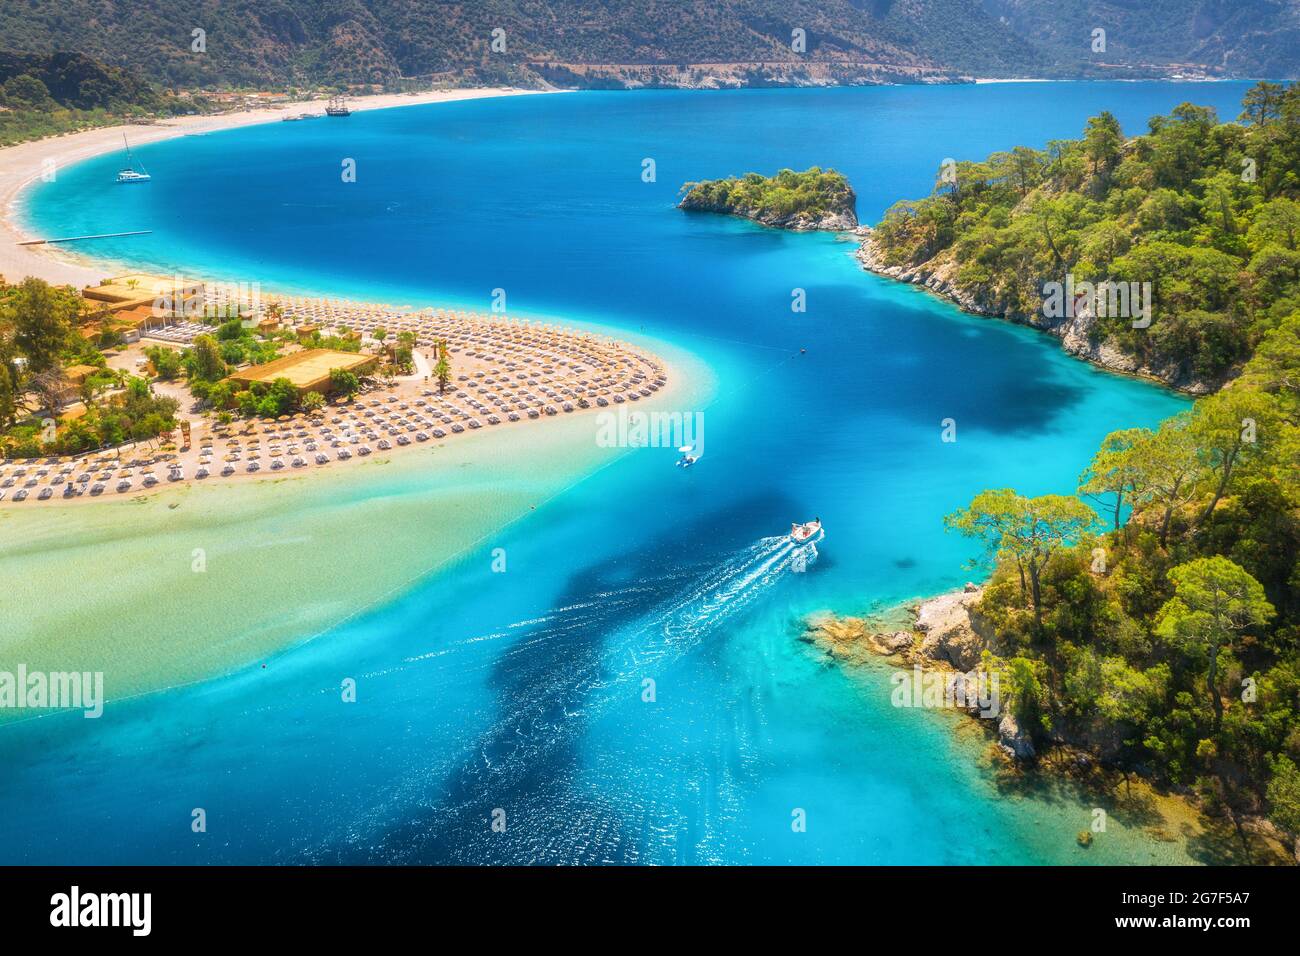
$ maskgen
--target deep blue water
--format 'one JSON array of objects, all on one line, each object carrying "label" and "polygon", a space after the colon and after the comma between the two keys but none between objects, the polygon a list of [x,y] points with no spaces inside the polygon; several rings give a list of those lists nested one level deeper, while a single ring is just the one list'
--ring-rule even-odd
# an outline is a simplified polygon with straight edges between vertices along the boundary
[{"label": "deep blue water", "polygon": [[[33,195],[28,215],[38,231],[63,235],[152,228],[153,235],[97,245],[93,252],[161,269],[409,304],[452,301],[487,309],[493,288],[506,289],[510,311],[576,318],[669,341],[694,353],[715,370],[718,390],[706,402],[706,458],[684,474],[658,449],[629,455],[502,534],[512,572],[487,574],[488,558],[467,560],[262,670],[119,705],[112,726],[89,742],[72,721],[38,721],[0,730],[0,861],[110,862],[401,861],[1053,863],[1076,858],[1069,837],[1087,821],[1073,804],[1004,800],[939,717],[891,709],[885,671],[849,676],[797,641],[799,619],[819,608],[851,612],[961,584],[972,548],[942,531],[941,518],[986,486],[1069,493],[1100,438],[1113,428],[1155,423],[1186,403],[1150,385],[1106,375],[1062,355],[1054,339],[966,315],[915,290],[865,275],[833,236],[788,234],[672,208],[680,184],[691,179],[819,164],[842,169],[857,188],[861,220],[872,223],[893,200],[926,194],[939,162],[1079,133],[1088,114],[1109,108],[1130,132],[1187,98],[1234,116],[1245,84],[1044,84],[708,93],[564,94],[411,108],[187,138],[136,150],[155,181],[125,190],[111,184],[117,156],[73,167]],[[816,513],[829,530],[818,561],[800,575],[767,538]],[[183,823],[199,804],[226,821],[219,839],[196,840]],[[367,673],[367,706],[337,706],[338,673]],[[1146,861],[1140,840],[1090,855],[1097,862]],[[356,159],[358,182],[340,182],[342,159]],[[942,419],[956,419],[958,442],[940,442]],[[491,833],[490,812],[506,809],[507,833]],[[807,833],[791,832],[792,809],[808,811]],[[793,288],[807,290],[807,313],[790,311]],[[657,703],[640,700],[645,676],[657,681]],[[657,182],[642,182],[643,159],[655,160]]]}]

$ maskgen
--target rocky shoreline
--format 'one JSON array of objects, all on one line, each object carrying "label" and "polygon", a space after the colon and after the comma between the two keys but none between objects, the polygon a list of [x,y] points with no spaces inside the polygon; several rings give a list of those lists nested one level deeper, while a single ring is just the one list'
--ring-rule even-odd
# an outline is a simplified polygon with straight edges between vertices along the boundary
[{"label": "rocky shoreline", "polygon": [[1084,314],[1052,320],[1036,315],[1025,315],[996,302],[987,302],[956,284],[957,264],[944,252],[922,264],[908,267],[887,265],[870,226],[862,226],[853,231],[860,243],[855,255],[863,269],[885,277],[919,286],[954,303],[966,313],[997,318],[1038,329],[1059,339],[1065,352],[1112,372],[1149,379],[1191,395],[1206,395],[1216,391],[1220,383],[1197,379],[1178,366],[1152,367],[1102,340],[1093,338],[1096,317]]},{"label": "rocky shoreline", "polygon": [[[1104,767],[1094,756],[1094,749],[1105,750],[1105,742],[1057,730],[1041,749],[1006,706],[1001,706],[995,690],[992,707],[980,699],[986,673],[985,652],[1001,657],[1011,653],[977,607],[985,589],[970,582],[964,588],[861,617],[817,613],[806,620],[799,639],[825,653],[833,663],[852,668],[883,659],[899,668],[892,683],[910,683],[902,667],[913,669],[918,685],[923,674],[938,678],[935,682],[956,695],[957,707],[971,719],[962,721],[964,728],[976,728],[993,744],[990,748],[1001,768],[1016,775],[1042,773],[1045,779],[1065,776],[1084,786],[1117,795],[1137,788],[1194,817],[1198,830],[1205,831],[1214,826],[1195,797],[1183,791],[1168,792],[1135,775],[1120,775]],[[1300,861],[1300,847],[1290,848],[1284,834],[1264,817],[1244,818],[1243,829],[1250,835],[1254,863],[1290,864]],[[1078,835],[1081,847],[1091,844],[1091,834],[1084,830]]]},{"label": "rocky shoreline", "polygon": [[984,588],[968,583],[963,590],[945,593],[922,601],[910,603],[880,617],[866,618],[818,615],[808,620],[801,639],[825,651],[834,660],[858,665],[873,657],[882,657],[932,674],[938,673],[945,689],[950,690],[960,702],[958,706],[987,727],[995,728],[998,748],[1009,761],[1028,761],[1037,756],[1032,740],[1008,709],[980,704],[985,695],[980,684],[985,651],[1000,651],[995,632],[979,614],[977,606]]},{"label": "rocky shoreline", "polygon": [[823,212],[819,216],[803,211],[784,216],[758,209],[742,207],[732,207],[726,204],[705,202],[688,195],[679,205],[682,210],[728,214],[753,221],[765,226],[796,231],[828,231],[841,232],[857,230],[859,223],[852,209]]}]

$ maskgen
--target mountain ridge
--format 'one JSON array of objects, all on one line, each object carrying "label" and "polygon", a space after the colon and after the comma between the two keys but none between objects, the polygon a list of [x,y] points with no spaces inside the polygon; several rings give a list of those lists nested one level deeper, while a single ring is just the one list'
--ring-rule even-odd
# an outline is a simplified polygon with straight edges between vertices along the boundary
[{"label": "mountain ridge", "polygon": [[[15,0],[0,7],[0,49],[14,53],[78,52],[170,87],[337,84],[394,86],[411,77],[450,84],[503,82],[525,85],[740,85],[958,80],[972,77],[1131,78],[1170,75],[1289,77],[1300,73],[1300,0],[1151,0],[1140,5],[1126,0],[656,0],[635,7],[612,0],[492,0],[462,4],[433,0]],[[1106,50],[1094,52],[1092,30],[1106,30]]]}]

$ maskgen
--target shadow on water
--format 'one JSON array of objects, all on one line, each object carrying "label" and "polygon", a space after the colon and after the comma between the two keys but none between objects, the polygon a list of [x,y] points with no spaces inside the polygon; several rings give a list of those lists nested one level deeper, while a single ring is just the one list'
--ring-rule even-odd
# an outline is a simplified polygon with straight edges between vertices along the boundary
[{"label": "shadow on water", "polygon": [[[901,312],[903,320],[871,337],[888,338],[870,345],[873,374],[881,381],[892,381],[915,391],[913,397],[894,396],[890,410],[906,418],[920,417],[928,427],[935,415],[952,416],[967,430],[974,428],[998,436],[1040,437],[1053,432],[1062,420],[1086,398],[1089,389],[1062,376],[1055,354],[1061,349],[1058,342],[1044,333],[1010,326],[998,320],[936,310],[937,302],[911,307],[892,301],[888,313],[893,322]],[[962,347],[935,351],[935,336],[963,339]]]},{"label": "shadow on water", "polygon": [[[751,497],[704,516],[685,529],[678,527],[619,562],[592,565],[571,576],[551,612],[524,633],[494,665],[489,682],[497,701],[497,721],[467,747],[459,764],[447,776],[439,801],[422,812],[409,812],[353,862],[442,863],[629,863],[638,860],[638,834],[625,824],[620,809],[575,788],[582,742],[592,721],[609,705],[639,697],[641,669],[619,673],[615,660],[626,652],[640,665],[656,659],[660,667],[688,654],[788,568],[790,548],[780,539],[718,541],[718,530],[745,526],[742,515],[787,513],[790,502],[777,495]],[[685,559],[666,570],[661,556],[683,551],[683,542],[700,542]],[[492,832],[493,813],[499,808],[507,815],[505,832]]]},{"label": "shadow on water", "polygon": [[986,757],[994,785],[1002,799],[1030,800],[1078,815],[1080,831],[1089,827],[1088,815],[1102,809],[1109,819],[1132,831],[1141,830],[1149,840],[1184,846],[1188,858],[1205,865],[1245,865],[1287,862],[1286,855],[1259,833],[1236,829],[1229,818],[1200,811],[1196,806],[1134,774],[1128,777],[1093,763],[1082,765],[1065,752],[1050,752],[1047,758],[1030,767],[1010,766]]}]

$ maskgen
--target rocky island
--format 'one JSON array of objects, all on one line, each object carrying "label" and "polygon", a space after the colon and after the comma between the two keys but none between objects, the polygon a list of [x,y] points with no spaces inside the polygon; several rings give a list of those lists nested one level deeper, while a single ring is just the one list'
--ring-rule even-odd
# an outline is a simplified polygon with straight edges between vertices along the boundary
[{"label": "rocky island", "polygon": [[801,173],[785,168],[769,178],[752,172],[741,177],[685,183],[682,190],[685,194],[678,207],[685,210],[729,214],[746,218],[767,226],[802,231],[820,230],[839,231],[855,229],[858,225],[855,209],[856,196],[846,178],[837,171],[813,166]]}]

